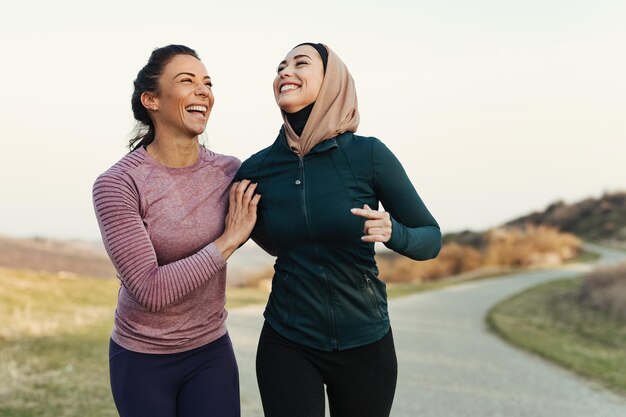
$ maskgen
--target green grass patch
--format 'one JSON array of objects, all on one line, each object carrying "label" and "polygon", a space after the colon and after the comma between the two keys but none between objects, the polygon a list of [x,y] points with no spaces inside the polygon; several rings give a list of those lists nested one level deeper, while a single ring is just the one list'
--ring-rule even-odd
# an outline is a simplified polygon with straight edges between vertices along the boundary
[{"label": "green grass patch", "polygon": [[107,349],[113,318],[113,314],[119,281],[111,279],[97,279],[27,271],[0,269],[0,382],[0,415],[9,417],[42,416],[87,416],[100,417],[117,415],[109,389]]},{"label": "green grass patch", "polygon": [[532,288],[503,301],[490,310],[486,319],[493,330],[510,343],[537,354],[572,370],[581,375],[597,381],[621,393],[626,395],[626,322],[611,317],[600,311],[583,306],[577,301],[582,279],[580,278],[555,281]]},{"label": "green grass patch", "polygon": [[[51,273],[4,269],[0,269],[0,415],[8,417],[60,417],[79,416],[100,417],[117,416],[110,390],[108,368],[108,347],[119,283],[118,279],[101,279],[61,275]],[[265,302],[267,294],[260,290],[248,288],[227,288],[227,308]]]},{"label": "green grass patch", "polygon": [[566,262],[569,263],[590,263],[598,261],[601,257],[601,255],[595,252],[590,251],[582,249],[576,257],[571,259]]}]

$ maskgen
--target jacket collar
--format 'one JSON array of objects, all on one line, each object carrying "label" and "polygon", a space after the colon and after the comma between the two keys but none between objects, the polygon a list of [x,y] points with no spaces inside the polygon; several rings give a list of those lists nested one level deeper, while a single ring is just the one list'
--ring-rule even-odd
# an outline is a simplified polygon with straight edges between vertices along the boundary
[{"label": "jacket collar", "polygon": [[[306,158],[312,155],[324,152],[335,149],[339,146],[337,142],[343,139],[343,138],[353,134],[353,132],[345,132],[335,137],[325,140],[321,142],[311,149],[311,151],[304,157]],[[288,148],[286,136],[283,127],[280,131],[276,142],[280,142],[280,146],[289,152],[294,153]]]}]

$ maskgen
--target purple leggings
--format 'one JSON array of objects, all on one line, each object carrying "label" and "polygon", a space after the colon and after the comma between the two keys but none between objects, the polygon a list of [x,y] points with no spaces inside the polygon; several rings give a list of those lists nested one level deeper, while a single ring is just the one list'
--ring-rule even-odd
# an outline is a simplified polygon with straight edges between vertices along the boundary
[{"label": "purple leggings", "polygon": [[172,354],[147,354],[130,351],[120,346],[111,339],[109,353],[110,378],[113,397],[118,411],[121,417],[198,417],[203,416],[240,417],[240,405],[238,368],[229,336],[226,334],[218,339],[204,346],[184,352]]}]

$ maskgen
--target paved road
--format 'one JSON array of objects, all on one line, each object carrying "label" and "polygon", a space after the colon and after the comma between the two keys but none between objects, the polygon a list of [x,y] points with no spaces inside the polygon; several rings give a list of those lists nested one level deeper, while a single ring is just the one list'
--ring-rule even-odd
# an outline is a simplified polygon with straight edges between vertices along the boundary
[{"label": "paved road", "polygon": [[[400,370],[397,393],[392,412],[393,417],[626,417],[626,400],[535,356],[511,347],[489,332],[484,321],[485,313],[497,302],[528,287],[562,277],[573,277],[585,270],[586,266],[570,266],[560,270],[530,272],[506,277],[475,282],[418,294],[390,302],[390,311]],[[263,417],[254,371],[254,358],[258,336],[262,323],[260,307],[249,307],[232,311],[229,317],[229,328],[236,349],[240,370],[242,397],[242,416],[247,417]],[[626,260],[626,253],[595,247],[603,256],[603,264]]]}]

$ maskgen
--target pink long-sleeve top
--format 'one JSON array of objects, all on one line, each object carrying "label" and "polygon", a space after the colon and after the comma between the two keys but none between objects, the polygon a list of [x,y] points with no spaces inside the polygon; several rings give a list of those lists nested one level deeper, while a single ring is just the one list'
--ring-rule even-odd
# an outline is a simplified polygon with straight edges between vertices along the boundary
[{"label": "pink long-sleeve top", "polygon": [[223,233],[230,185],[240,165],[238,158],[220,155],[201,147],[199,157],[194,165],[182,168],[165,167],[155,160],[142,148],[128,154],[96,179],[93,189],[93,203],[105,246],[121,281],[111,338],[125,349],[145,353],[175,353],[197,348],[226,334],[225,286],[226,276],[226,263],[213,242]]}]

